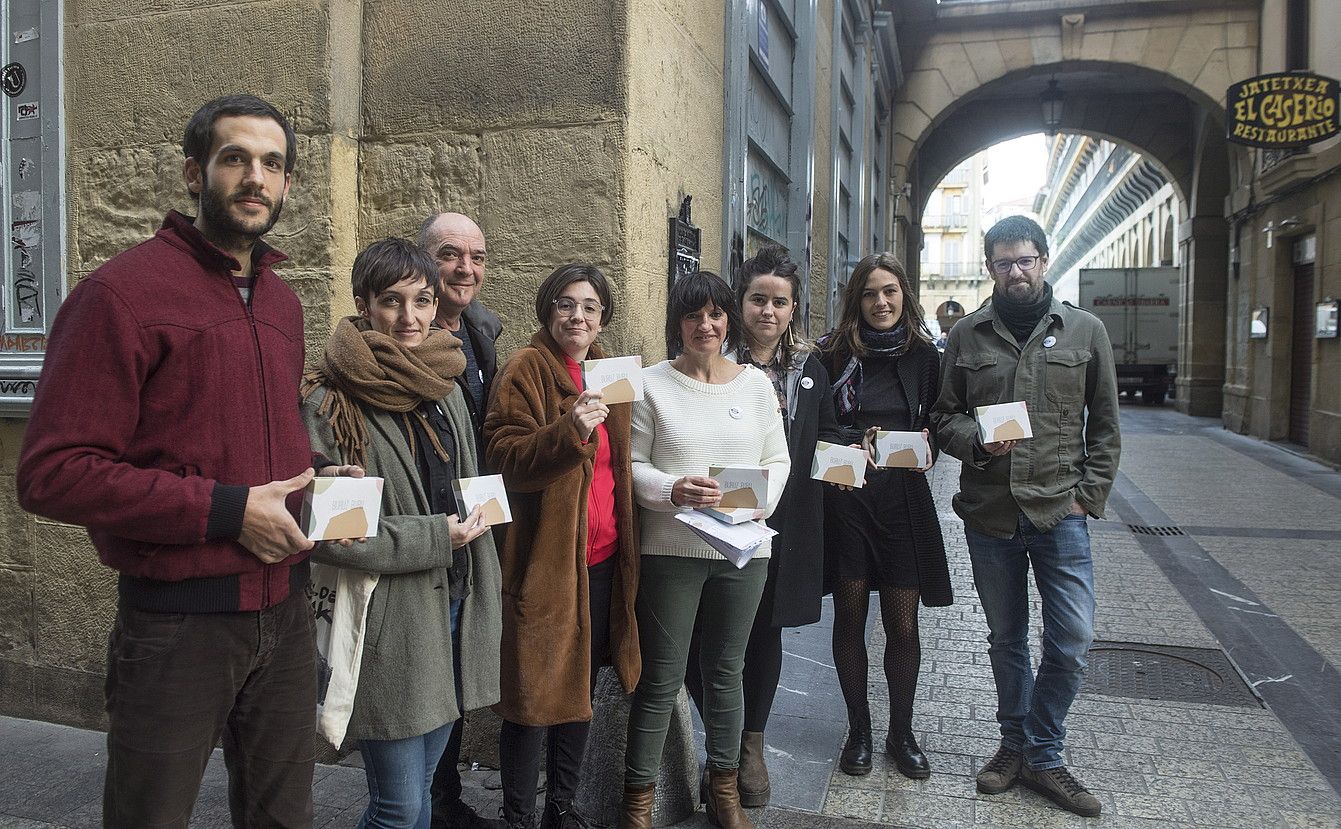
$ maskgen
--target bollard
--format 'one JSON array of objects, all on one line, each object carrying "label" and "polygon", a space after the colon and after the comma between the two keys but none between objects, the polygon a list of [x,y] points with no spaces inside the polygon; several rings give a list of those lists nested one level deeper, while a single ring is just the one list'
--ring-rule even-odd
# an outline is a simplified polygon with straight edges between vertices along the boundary
[{"label": "bollard", "polygon": [[[612,668],[600,669],[593,706],[594,715],[576,798],[577,808],[598,823],[613,827],[618,825],[622,803],[625,748],[631,697],[625,694]],[[687,693],[682,686],[673,710],[656,785],[656,797],[652,815],[652,827],[670,826],[688,818],[697,809],[699,772],[696,745]]]}]

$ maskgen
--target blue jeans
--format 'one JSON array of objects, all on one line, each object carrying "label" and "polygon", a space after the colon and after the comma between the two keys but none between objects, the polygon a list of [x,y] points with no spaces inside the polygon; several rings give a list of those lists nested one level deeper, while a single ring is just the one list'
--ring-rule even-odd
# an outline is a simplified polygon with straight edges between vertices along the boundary
[{"label": "blue jeans", "polygon": [[[1039,770],[1061,767],[1066,715],[1080,687],[1093,632],[1095,601],[1088,527],[1084,516],[1070,515],[1051,530],[1043,533],[1021,514],[1015,536],[1003,540],[965,528],[976,588],[989,626],[989,655],[998,695],[997,716],[1004,746],[1023,753],[1029,767]],[[1042,660],[1035,678],[1029,648],[1029,605],[1027,579],[1030,564],[1042,603],[1043,633]]]},{"label": "blue jeans", "polygon": [[[431,788],[436,768],[450,738],[455,722],[450,722],[422,735],[396,740],[359,740],[359,748],[363,758],[369,789],[369,803],[358,824],[358,829],[429,829],[432,817]],[[459,649],[459,624],[461,600],[451,601],[451,631],[455,654]],[[461,685],[459,669],[455,671],[457,687],[454,691],[459,702]]]}]

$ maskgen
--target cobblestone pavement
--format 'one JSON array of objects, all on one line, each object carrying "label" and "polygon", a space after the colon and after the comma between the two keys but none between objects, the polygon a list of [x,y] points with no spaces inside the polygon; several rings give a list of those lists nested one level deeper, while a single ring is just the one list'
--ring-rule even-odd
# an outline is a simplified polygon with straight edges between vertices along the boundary
[{"label": "cobblestone pavement", "polygon": [[[1341,474],[1275,446],[1225,433],[1214,420],[1184,418],[1169,409],[1123,408],[1124,453],[1108,520],[1090,522],[1098,599],[1097,637],[1107,641],[1225,650],[1264,700],[1232,705],[1105,696],[1083,689],[1069,716],[1067,762],[1103,802],[1104,817],[1090,821],[1068,814],[1021,786],[992,798],[975,793],[973,774],[996,748],[995,695],[986,652],[986,628],[974,589],[961,524],[950,508],[959,464],[946,457],[933,472],[933,486],[945,531],[957,604],[922,611],[923,666],[914,724],[934,767],[929,781],[907,781],[877,753],[873,774],[850,778],[834,768],[843,737],[842,705],[831,663],[829,613],[819,624],[786,632],[784,674],[767,737],[774,787],[773,808],[753,812],[760,829],[862,829],[873,824],[939,829],[973,826],[1049,827],[1341,827],[1341,678]],[[99,826],[104,735],[42,723],[0,718],[0,829]],[[366,801],[366,783],[354,757],[344,765],[316,768],[316,827],[354,827]],[[217,756],[206,776],[192,826],[227,827],[226,777]],[[878,625],[871,625],[872,709],[877,730],[888,723],[887,692],[878,668],[884,643]],[[469,772],[464,797],[485,815],[497,811],[496,772]],[[1183,535],[1160,537],[1134,534],[1127,524],[1178,528]],[[701,811],[676,829],[706,827]]]},{"label": "cobblestone pavement", "polygon": [[[879,755],[869,778],[833,773],[822,812],[894,824],[942,829],[965,826],[1036,827],[1341,827],[1341,797],[1302,747],[1271,707],[1217,705],[1104,696],[1082,690],[1068,719],[1067,763],[1103,802],[1103,818],[1086,820],[1057,809],[1042,797],[1018,786],[1002,796],[978,795],[972,777],[997,747],[993,682],[986,652],[986,625],[975,592],[961,523],[948,504],[958,485],[958,462],[945,458],[934,472],[933,488],[944,526],[957,604],[922,611],[923,666],[913,723],[934,767],[930,780],[906,780]],[[1341,644],[1341,495],[1338,474],[1273,447],[1224,435],[1215,421],[1185,418],[1170,411],[1123,407],[1122,507],[1090,525],[1097,592],[1096,636],[1100,640],[1216,649],[1222,644],[1203,618],[1230,615],[1251,625],[1285,622],[1306,646],[1280,657],[1334,676]],[[1179,589],[1126,523],[1152,523],[1131,506],[1144,493],[1201,551],[1248,588],[1240,592]],[[1310,684],[1305,671],[1257,675],[1248,666],[1250,653],[1241,650],[1231,654],[1258,689]],[[873,668],[871,679],[875,727],[888,725],[884,680]],[[1325,726],[1336,722],[1341,696],[1331,696],[1314,718],[1301,718]],[[1335,759],[1341,736],[1326,726],[1321,749]],[[879,666],[884,637],[877,625],[872,632],[871,666]],[[1039,604],[1033,595],[1033,642],[1038,659]]]}]

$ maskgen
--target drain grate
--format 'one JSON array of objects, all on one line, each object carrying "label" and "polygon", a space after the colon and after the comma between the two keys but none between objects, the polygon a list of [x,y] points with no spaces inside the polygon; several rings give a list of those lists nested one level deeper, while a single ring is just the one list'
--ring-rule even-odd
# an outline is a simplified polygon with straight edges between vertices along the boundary
[{"label": "drain grate", "polygon": [[1165,700],[1233,706],[1262,707],[1260,702],[1222,650],[1118,642],[1096,641],[1091,647],[1082,692],[1138,699]]},{"label": "drain grate", "polygon": [[1180,528],[1175,526],[1151,526],[1135,524],[1127,524],[1128,528],[1134,533],[1157,536],[1183,536],[1187,534]]}]

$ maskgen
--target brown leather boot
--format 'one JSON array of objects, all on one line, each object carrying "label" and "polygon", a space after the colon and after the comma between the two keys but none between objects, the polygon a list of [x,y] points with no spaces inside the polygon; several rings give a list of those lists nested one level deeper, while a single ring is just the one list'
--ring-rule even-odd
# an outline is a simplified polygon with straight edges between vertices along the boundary
[{"label": "brown leather boot", "polygon": [[706,805],[707,821],[721,829],[754,829],[754,825],[741,807],[738,789],[738,770],[718,768],[709,766],[709,795]]},{"label": "brown leather boot", "polygon": [[767,806],[770,798],[770,783],[764,757],[764,736],[762,732],[743,731],[740,750],[740,764],[738,776],[738,784],[741,806],[749,808]]},{"label": "brown leather boot", "polygon": [[652,814],[655,796],[655,782],[638,785],[625,785],[621,813],[617,829],[652,829]]}]

